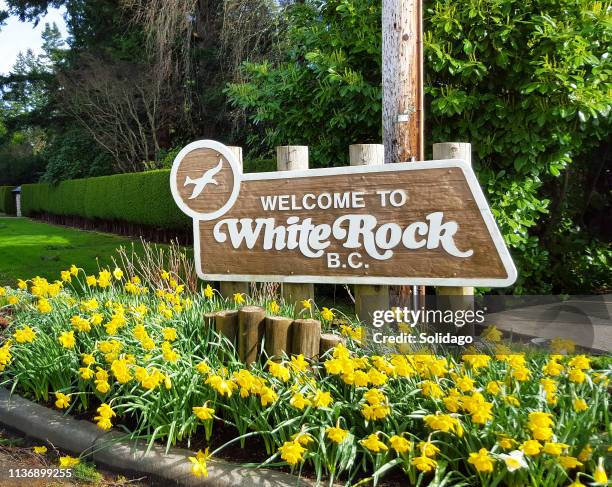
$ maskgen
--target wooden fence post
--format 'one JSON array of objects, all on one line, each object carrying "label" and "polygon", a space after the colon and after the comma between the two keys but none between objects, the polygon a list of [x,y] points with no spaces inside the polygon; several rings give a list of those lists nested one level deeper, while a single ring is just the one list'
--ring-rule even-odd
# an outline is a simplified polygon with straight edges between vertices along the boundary
[{"label": "wooden fence post", "polygon": [[[453,287],[437,286],[436,291],[437,295],[447,297],[449,307],[459,309],[473,309],[474,305],[474,287]],[[433,144],[433,160],[452,159],[462,159],[466,161],[468,165],[471,165],[471,143],[460,143],[439,143]],[[463,332],[466,334],[474,334],[474,326],[472,322],[471,326],[465,325]]]},{"label": "wooden fence post", "polygon": [[[235,293],[239,293],[248,295],[250,291],[248,282],[228,281],[221,281],[220,286],[220,292],[222,296],[231,300]],[[229,146],[228,149],[230,149],[236,158],[241,168],[243,169],[243,158],[242,147],[236,146]]]},{"label": "wooden fence post", "polygon": [[[298,170],[305,170],[309,168],[308,150],[308,146],[279,146],[276,148],[277,154],[277,171]],[[301,308],[300,302],[304,300],[314,300],[314,285],[311,283],[281,283],[281,294],[285,302],[294,304],[297,313]]]},{"label": "wooden fence post", "polygon": [[[371,324],[373,312],[377,310],[389,310],[389,287],[382,285],[354,285],[355,309],[356,314],[361,321]],[[381,144],[358,144],[349,146],[350,166],[367,165],[380,165],[384,164],[384,146]]]}]

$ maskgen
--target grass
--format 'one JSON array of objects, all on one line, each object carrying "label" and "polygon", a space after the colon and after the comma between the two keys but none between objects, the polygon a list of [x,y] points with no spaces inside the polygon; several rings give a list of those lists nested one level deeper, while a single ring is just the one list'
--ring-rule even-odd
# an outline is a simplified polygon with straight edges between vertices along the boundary
[{"label": "grass", "polygon": [[[89,273],[97,271],[99,265],[112,265],[111,257],[119,246],[130,246],[134,241],[128,238],[52,225],[25,218],[0,217],[0,285],[14,285],[17,279],[38,276],[56,280],[60,270],[69,268],[71,264],[77,264]],[[141,246],[137,241],[135,245],[137,251]]]}]

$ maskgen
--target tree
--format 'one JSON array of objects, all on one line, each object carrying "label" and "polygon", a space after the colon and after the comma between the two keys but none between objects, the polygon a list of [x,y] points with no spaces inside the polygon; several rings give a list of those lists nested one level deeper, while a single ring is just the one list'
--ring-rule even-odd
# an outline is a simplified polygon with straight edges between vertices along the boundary
[{"label": "tree", "polygon": [[[430,143],[457,140],[473,142],[473,165],[492,204],[493,211],[520,269],[516,291],[545,292],[576,289],[552,275],[552,270],[569,264],[585,290],[609,288],[611,278],[590,280],[593,266],[580,265],[589,260],[555,253],[560,243],[577,240],[563,228],[577,225],[566,203],[551,205],[552,196],[566,200],[571,191],[559,191],[561,176],[572,168],[589,166],[588,155],[607,141],[611,132],[610,120],[612,67],[609,49],[611,43],[607,9],[599,2],[588,0],[468,0],[458,3],[452,0],[439,0],[429,3],[425,14],[426,95],[426,141]],[[259,132],[250,139],[251,151],[266,152],[281,144],[305,144],[311,146],[314,166],[346,164],[348,144],[381,140],[380,71],[380,4],[364,0],[308,0],[285,10],[287,29],[278,62],[246,63],[243,69],[244,82],[230,84],[227,91],[232,103],[243,111]],[[604,268],[612,261],[609,243],[592,236],[589,240],[596,267]]]}]

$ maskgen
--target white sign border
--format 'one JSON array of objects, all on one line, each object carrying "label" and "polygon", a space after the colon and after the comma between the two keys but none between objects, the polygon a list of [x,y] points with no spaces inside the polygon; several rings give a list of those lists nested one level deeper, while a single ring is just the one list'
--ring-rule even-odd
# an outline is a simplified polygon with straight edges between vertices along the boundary
[{"label": "white sign border", "polygon": [[354,175],[375,172],[387,172],[435,169],[460,168],[464,175],[507,274],[507,278],[459,278],[391,277],[367,276],[329,276],[295,275],[287,276],[269,275],[221,274],[207,274],[203,272],[201,264],[199,220],[193,219],[194,241],[194,254],[197,274],[200,279],[211,281],[264,282],[305,283],[356,284],[387,285],[419,285],[442,286],[506,287],[512,285],[517,279],[517,271],[484,195],[471,166],[461,159],[440,160],[389,164],[373,166],[350,166],[292,171],[282,171],[262,173],[250,173],[242,174],[241,181],[252,181],[337,175]]},{"label": "white sign border", "polygon": [[[173,162],[170,174],[170,181],[171,193],[175,202],[183,212],[195,220],[199,220],[204,221],[217,219],[232,208],[239,195],[242,179],[242,170],[240,165],[235,156],[229,148],[222,143],[212,140],[199,140],[191,143],[186,146],[178,153]],[[190,152],[197,149],[212,149],[218,152],[229,162],[233,177],[233,187],[230,196],[225,204],[216,211],[208,213],[200,213],[192,209],[184,203],[177,186],[177,175],[180,163],[185,156]]]}]

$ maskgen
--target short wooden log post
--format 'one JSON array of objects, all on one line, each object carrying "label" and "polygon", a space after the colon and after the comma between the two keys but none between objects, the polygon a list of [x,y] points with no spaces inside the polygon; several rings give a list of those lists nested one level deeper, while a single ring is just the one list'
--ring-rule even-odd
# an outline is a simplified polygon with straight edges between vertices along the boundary
[{"label": "short wooden log post", "polygon": [[[468,310],[472,310],[474,306],[474,287],[451,287],[437,286],[436,291],[437,295],[447,297],[446,304],[452,308]],[[457,143],[439,143],[433,144],[433,160],[454,159],[463,159],[471,166],[471,143]],[[474,324],[464,326],[461,334],[474,334]]]},{"label": "short wooden log post", "polygon": [[[389,287],[381,285],[355,285],[354,289],[355,305],[355,311],[358,318],[365,323],[371,324],[373,312],[377,310],[389,310]],[[350,166],[367,165],[380,165],[384,164],[384,146],[381,144],[357,144],[349,146]]]},{"label": "short wooden log post", "polygon": [[[276,148],[277,154],[277,171],[300,170],[305,170],[309,168],[308,146],[279,146]],[[314,285],[311,283],[281,283],[281,294],[285,302],[294,304],[297,313],[301,308],[300,302],[304,300],[314,300]]]},{"label": "short wooden log post", "polygon": [[290,318],[279,316],[268,316],[265,320],[265,349],[267,354],[270,359],[279,359],[283,356],[283,352],[290,356],[291,352],[291,333],[293,320]]},{"label": "short wooden log post", "polygon": [[223,310],[215,314],[215,328],[218,333],[226,337],[231,342],[235,344],[235,342],[238,332],[238,310]]},{"label": "short wooden log post", "polygon": [[319,356],[319,352],[321,333],[321,322],[313,319],[298,319],[293,322],[292,329],[292,340],[291,351],[293,355],[303,354],[305,358],[313,359]]},{"label": "short wooden log post", "polygon": [[204,314],[203,325],[206,328],[214,328],[216,319],[216,312],[209,312]]},{"label": "short wooden log post", "polygon": [[258,359],[261,341],[264,335],[264,329],[265,311],[263,308],[255,306],[245,306],[238,311],[238,351],[239,357],[245,364],[250,365]]},{"label": "short wooden log post", "polygon": [[341,343],[345,344],[345,340],[341,336],[329,333],[321,333],[319,352],[321,356]]},{"label": "short wooden log post", "polygon": [[[223,297],[231,300],[235,293],[245,294],[249,294],[249,282],[227,281],[221,281],[220,286],[220,292]],[[230,149],[236,158],[238,162],[240,167],[243,168],[243,158],[242,147],[236,146],[229,146],[228,149]]]}]

